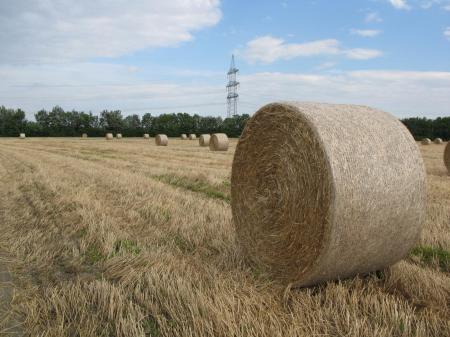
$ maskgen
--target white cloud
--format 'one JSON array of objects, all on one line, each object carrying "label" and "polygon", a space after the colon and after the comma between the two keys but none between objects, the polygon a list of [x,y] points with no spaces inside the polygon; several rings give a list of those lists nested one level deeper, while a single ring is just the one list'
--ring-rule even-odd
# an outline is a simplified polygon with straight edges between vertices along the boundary
[{"label": "white cloud", "polygon": [[368,12],[365,17],[365,21],[368,23],[379,23],[383,21],[383,20],[377,12]]},{"label": "white cloud", "polygon": [[450,27],[447,27],[444,31],[444,36],[448,39],[450,40]]},{"label": "white cloud", "polygon": [[352,34],[357,35],[364,37],[373,37],[377,36],[382,32],[379,30],[366,30],[352,29],[351,32]]},{"label": "white cloud", "polygon": [[91,59],[97,57],[114,57],[134,52],[145,48],[174,46],[182,42],[191,40],[195,31],[215,24],[221,19],[219,0],[137,0],[133,1],[121,0],[101,0],[97,1],[85,0],[62,0],[58,1],[36,0],[31,2],[26,0],[16,0],[12,1],[0,1],[0,41],[2,41],[2,50],[8,50],[0,54],[0,63],[32,63],[60,61],[75,61]]},{"label": "white cloud", "polygon": [[250,64],[259,63],[268,64],[280,60],[287,60],[300,57],[316,56],[321,55],[345,55],[351,59],[356,59],[360,60],[373,58],[381,56],[382,52],[370,49],[355,49],[345,50],[341,48],[338,40],[334,39],[319,40],[305,43],[287,43],[282,39],[269,36],[263,36],[252,40],[247,43],[242,55]]},{"label": "white cloud", "polygon": [[382,56],[383,54],[381,51],[373,49],[355,48],[356,49],[352,49],[344,51],[348,58],[358,60],[366,60],[376,58]]},{"label": "white cloud", "polygon": [[406,0],[389,0],[389,1],[396,9],[400,9],[405,10],[410,9],[410,7],[407,2]]}]

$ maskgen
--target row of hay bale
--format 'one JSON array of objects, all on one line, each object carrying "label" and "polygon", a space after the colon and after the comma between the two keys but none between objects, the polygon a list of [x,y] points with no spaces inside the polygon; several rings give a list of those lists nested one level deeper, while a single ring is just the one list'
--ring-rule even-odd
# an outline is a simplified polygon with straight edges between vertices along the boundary
[{"label": "row of hay bale", "polygon": [[[421,143],[423,144],[421,145],[428,145],[432,144],[432,143],[431,139],[427,138],[423,138],[425,139],[422,139]],[[443,144],[443,140],[440,138],[436,138],[433,142],[436,144]]]},{"label": "row of hay bale", "polygon": [[[238,241],[249,261],[263,271],[287,284],[302,287],[383,269],[405,257],[417,243],[426,217],[426,174],[421,153],[412,136],[398,119],[382,111],[362,106],[291,102],[267,104],[254,114],[247,123],[237,145],[232,166],[231,185],[231,207]],[[445,148],[444,160],[450,171],[450,141]]]},{"label": "row of hay bale", "polygon": [[[199,137],[199,146],[204,147],[209,146],[211,151],[227,151],[229,146],[229,140],[227,135],[223,133],[217,133],[212,135],[204,134]],[[168,146],[168,139],[167,135],[163,134],[158,134],[155,138],[155,142],[157,146]],[[196,139],[196,134],[190,134],[189,139],[192,140]],[[187,136],[188,135],[182,134],[181,137],[182,140],[188,139]]]}]

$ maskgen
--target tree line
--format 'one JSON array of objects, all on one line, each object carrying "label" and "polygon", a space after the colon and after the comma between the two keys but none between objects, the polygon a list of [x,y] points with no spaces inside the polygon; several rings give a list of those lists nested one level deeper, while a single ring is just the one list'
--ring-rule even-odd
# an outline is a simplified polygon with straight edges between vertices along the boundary
[{"label": "tree line", "polygon": [[[98,116],[93,114],[75,110],[65,111],[57,105],[50,111],[42,109],[35,114],[35,121],[27,121],[24,110],[18,109],[10,109],[0,106],[0,136],[9,136],[14,137],[23,132],[30,136],[41,136],[78,137],[85,133],[92,137],[103,136],[108,132],[121,133],[127,137],[141,137],[145,132],[153,136],[160,133],[166,134],[170,137],[177,137],[183,133],[193,133],[198,134],[223,132],[232,137],[239,137],[250,115],[246,114],[224,119],[217,117],[193,115],[182,113],[163,114],[156,116],[147,113],[142,116],[135,114],[124,117],[120,110],[104,110]],[[426,138],[434,139],[438,137],[450,141],[450,117],[440,117],[433,119],[415,117],[401,120],[417,141]]]},{"label": "tree line", "polygon": [[98,116],[93,114],[74,110],[65,112],[59,105],[48,111],[43,109],[35,113],[35,121],[27,121],[24,110],[18,109],[10,109],[0,106],[0,136],[17,136],[22,132],[29,136],[52,137],[78,137],[85,133],[92,137],[103,136],[108,132],[119,133],[126,137],[140,137],[145,133],[155,136],[157,134],[165,134],[171,137],[177,137],[183,133],[188,134],[225,133],[231,137],[239,137],[250,115],[246,114],[223,119],[219,117],[192,115],[185,113],[162,114],[158,116],[153,116],[148,112],[141,117],[135,114],[124,117],[120,110],[104,110]]}]

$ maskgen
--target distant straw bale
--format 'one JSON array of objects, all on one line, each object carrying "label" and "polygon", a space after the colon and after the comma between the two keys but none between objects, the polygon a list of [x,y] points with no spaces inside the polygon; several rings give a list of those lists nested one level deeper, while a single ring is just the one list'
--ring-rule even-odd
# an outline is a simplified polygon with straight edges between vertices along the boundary
[{"label": "distant straw bale", "polygon": [[227,151],[228,149],[229,144],[229,140],[227,135],[223,133],[217,133],[212,135],[211,136],[209,146],[210,150],[213,151]]},{"label": "distant straw bale", "polygon": [[149,133],[148,135],[147,133],[143,135],[144,140],[145,139],[149,139],[150,138]]},{"label": "distant straw bale", "polygon": [[202,134],[199,138],[199,144],[202,148],[203,147],[209,146],[210,142],[210,140],[211,136],[208,134]]},{"label": "distant straw bale", "polygon": [[396,118],[384,112],[361,106],[287,102],[270,104],[263,107],[248,121],[237,146],[233,162],[231,181],[232,212],[238,240],[245,254],[254,265],[284,283],[291,283],[295,286],[306,286],[383,269],[408,255],[409,251],[417,243],[426,214],[426,175],[421,155],[411,134]]},{"label": "distant straw bale", "polygon": [[113,138],[113,134],[111,133],[107,133],[106,136],[107,141],[108,140],[112,140]]},{"label": "distant straw bale", "polygon": [[188,138],[186,134],[181,134],[180,138],[182,139],[180,140],[187,140]]},{"label": "distant straw bale", "polygon": [[423,138],[421,142],[422,144],[423,145],[429,145],[433,142],[428,138],[424,138],[424,140]]},{"label": "distant straw bale", "polygon": [[19,138],[21,139],[25,139],[26,137],[25,133],[20,133]]},{"label": "distant straw bale", "polygon": [[116,134],[116,138],[119,139],[123,138],[122,137],[122,135],[123,134],[120,133]]},{"label": "distant straw bale", "polygon": [[443,144],[443,140],[440,138],[436,138],[434,141],[435,144]]},{"label": "distant straw bale", "polygon": [[157,146],[167,146],[168,144],[168,139],[167,135],[163,134],[158,134],[155,138],[155,142]]},{"label": "distant straw bale", "polygon": [[88,137],[87,133],[83,133],[82,136],[82,138],[88,138]]},{"label": "distant straw bale", "polygon": [[189,140],[196,140],[197,136],[196,138],[196,134],[189,134]]}]

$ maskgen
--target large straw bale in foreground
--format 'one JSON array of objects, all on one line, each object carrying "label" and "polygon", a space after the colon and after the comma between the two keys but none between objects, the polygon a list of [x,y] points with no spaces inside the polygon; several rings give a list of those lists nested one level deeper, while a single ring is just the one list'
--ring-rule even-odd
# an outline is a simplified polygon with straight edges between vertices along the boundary
[{"label": "large straw bale in foreground", "polygon": [[229,144],[229,140],[227,135],[223,133],[216,133],[218,134],[213,134],[210,139],[209,148],[213,151],[227,151],[228,149]]},{"label": "large straw bale in foreground", "polygon": [[199,145],[202,147],[209,146],[210,142],[210,140],[211,136],[208,134],[202,134],[199,138]]},{"label": "large straw bale in foreground", "polygon": [[25,139],[26,137],[25,133],[20,133],[19,138],[21,139]]},{"label": "large straw bale in foreground", "polygon": [[144,134],[143,137],[145,139],[149,139],[150,138],[149,134]]},{"label": "large straw bale in foreground", "polygon": [[291,282],[296,286],[305,286],[381,269],[405,257],[417,241],[425,216],[425,170],[419,150],[408,130],[394,117],[381,111],[360,106],[293,102],[270,104],[260,109],[247,123],[236,149],[231,178],[232,211],[239,241],[245,254],[260,268],[283,282]]},{"label": "large straw bale in foreground", "polygon": [[431,139],[427,138],[423,138],[425,139],[422,139],[421,143],[423,144],[421,145],[430,145],[432,143]]},{"label": "large straw bale in foreground", "polygon": [[167,135],[163,134],[158,134],[155,138],[155,142],[157,146],[167,146],[168,144],[168,139]]},{"label": "large straw bale in foreground", "polygon": [[112,140],[113,138],[113,134],[111,133],[107,133],[106,136],[107,141],[108,140]]},{"label": "large straw bale in foreground", "polygon": [[450,141],[448,141],[444,151],[444,162],[446,166],[449,173],[450,175]]}]

